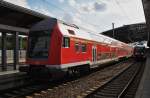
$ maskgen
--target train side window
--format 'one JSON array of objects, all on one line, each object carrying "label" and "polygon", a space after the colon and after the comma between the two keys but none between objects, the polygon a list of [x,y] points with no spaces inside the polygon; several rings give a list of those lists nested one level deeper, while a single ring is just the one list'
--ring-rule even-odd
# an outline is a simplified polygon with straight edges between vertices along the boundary
[{"label": "train side window", "polygon": [[80,51],[79,47],[79,43],[75,43],[75,51],[78,52]]},{"label": "train side window", "polygon": [[81,50],[82,52],[86,52],[87,50],[87,45],[86,44],[82,44],[81,46]]},{"label": "train side window", "polygon": [[70,47],[70,38],[68,37],[63,37],[63,47],[68,48]]},{"label": "train side window", "polygon": [[75,32],[72,30],[68,30],[69,34],[74,35],[75,35]]}]

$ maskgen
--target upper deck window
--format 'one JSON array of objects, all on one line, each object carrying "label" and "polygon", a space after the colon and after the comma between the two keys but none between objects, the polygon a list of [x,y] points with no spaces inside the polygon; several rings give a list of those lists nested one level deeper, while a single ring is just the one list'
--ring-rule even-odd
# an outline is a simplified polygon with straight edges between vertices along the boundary
[{"label": "upper deck window", "polygon": [[70,47],[70,38],[68,37],[63,37],[63,47],[68,48]]},{"label": "upper deck window", "polygon": [[79,44],[80,43],[75,43],[75,51],[78,52],[80,51]]},{"label": "upper deck window", "polygon": [[82,52],[86,52],[87,50],[87,45],[86,44],[82,44],[81,46],[81,50]]},{"label": "upper deck window", "polygon": [[68,30],[69,34],[74,35],[75,35],[75,32],[72,30]]}]

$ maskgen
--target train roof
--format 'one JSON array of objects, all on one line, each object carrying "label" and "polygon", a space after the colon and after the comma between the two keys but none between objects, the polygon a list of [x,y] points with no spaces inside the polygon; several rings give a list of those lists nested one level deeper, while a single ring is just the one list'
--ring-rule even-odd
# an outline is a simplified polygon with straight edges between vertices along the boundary
[{"label": "train roof", "polygon": [[145,46],[143,45],[136,45],[135,48],[145,48]]},{"label": "train roof", "polygon": [[98,42],[106,44],[110,44],[112,47],[116,47],[121,46],[119,47],[129,46],[129,45],[115,39],[111,38],[107,36],[101,35],[103,34],[94,33],[84,29],[82,29],[77,26],[73,24],[72,26],[72,24],[68,24],[62,21],[58,20],[55,18],[49,18],[47,19],[46,19],[38,23],[33,26],[32,27],[30,30],[31,31],[40,30],[38,31],[43,30],[51,30],[54,25],[57,24],[58,24],[58,26],[60,30],[63,35],[63,36],[74,37],[84,39]]},{"label": "train roof", "polygon": [[57,19],[55,18],[50,18],[46,19],[35,24],[30,28],[30,33],[32,31],[36,31],[47,30],[51,30],[54,26],[55,25],[57,24]]},{"label": "train roof", "polygon": [[[111,44],[112,47],[120,46],[121,47],[125,45],[126,46],[130,46],[127,44],[122,42],[115,39],[111,38],[107,36],[105,36],[101,34],[90,32],[87,30],[81,29],[75,25],[74,27],[74,25],[70,25],[62,22],[63,21],[58,21],[58,25],[60,30],[64,36],[73,37],[80,38],[84,39],[98,42],[102,43]],[[73,31],[75,33],[70,33],[69,30]]]}]

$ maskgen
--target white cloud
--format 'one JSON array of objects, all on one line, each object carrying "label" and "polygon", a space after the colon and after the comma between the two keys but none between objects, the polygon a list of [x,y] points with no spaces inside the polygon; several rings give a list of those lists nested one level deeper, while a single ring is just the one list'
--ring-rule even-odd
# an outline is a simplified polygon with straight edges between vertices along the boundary
[{"label": "white cloud", "polygon": [[75,13],[70,15],[64,15],[65,18],[60,18],[68,22],[69,21],[70,23],[74,23],[80,26],[85,27],[94,31],[97,31],[98,33],[104,31],[111,29],[112,29],[112,23],[113,21],[115,23],[115,27],[119,27],[127,24],[131,24],[136,23],[145,22],[145,19],[143,10],[141,0],[116,0],[119,1],[119,5],[113,0],[108,0],[101,2],[97,2],[93,0],[92,2],[86,2],[86,1],[83,3],[78,3],[76,0],[76,3],[72,8],[76,9],[78,11]]},{"label": "white cloud", "polygon": [[71,6],[75,6],[76,4],[76,0],[68,0],[69,5]]},{"label": "white cloud", "polygon": [[94,5],[94,10],[97,11],[104,11],[106,8],[106,4],[105,3],[101,3],[95,2]]},{"label": "white cloud", "polygon": [[35,9],[34,10],[41,13],[46,15],[49,16],[53,17],[55,16],[51,13],[50,13],[48,9],[41,7],[35,7]]},{"label": "white cloud", "polygon": [[102,12],[106,10],[106,4],[104,3],[100,3],[93,1],[95,2],[90,2],[82,4],[78,4],[77,7],[79,12],[84,13],[89,13],[98,12]]},{"label": "white cloud", "polygon": [[[143,11],[142,4],[141,0],[121,0],[123,1],[118,0],[119,2],[120,7],[116,5],[115,9],[114,7],[112,12],[117,15],[115,15],[113,16],[117,18],[118,19],[113,22],[116,22],[116,26],[120,26],[124,24],[131,24],[136,23],[145,22],[144,12]],[[107,12],[110,13],[110,10]],[[117,9],[116,11],[114,10]]]},{"label": "white cloud", "polygon": [[77,13],[73,15],[66,13],[63,15],[64,16],[59,19],[63,20],[68,23],[73,24],[77,24],[75,25],[79,26],[79,28],[87,29],[88,30],[92,32],[92,31],[97,32],[97,27],[96,29],[97,26],[89,24],[86,22],[85,22],[82,20],[83,16],[81,14]]},{"label": "white cloud", "polygon": [[45,9],[41,9],[37,11],[39,11],[39,12],[49,16],[53,16],[54,15],[47,10]]},{"label": "white cloud", "polygon": [[4,0],[6,1],[14,4],[28,8],[30,8],[28,5],[28,4],[27,0]]},{"label": "white cloud", "polygon": [[67,21],[67,22],[76,24],[80,26],[85,27],[94,31],[97,31],[98,33],[104,31],[111,29],[112,29],[112,25],[113,21],[115,23],[115,27],[119,27],[127,24],[131,24],[136,23],[143,22],[145,21],[144,16],[143,10],[142,8],[142,4],[140,0],[116,0],[119,1],[119,5],[118,6],[114,0],[107,0],[104,2],[95,2],[97,1],[89,2],[80,3],[76,2],[76,3],[72,8],[76,10],[77,10],[77,12],[72,14],[65,13],[61,19]]},{"label": "white cloud", "polygon": [[115,24],[115,27],[119,27],[127,24],[131,24],[136,23],[145,22],[145,19],[143,10],[141,0],[116,0],[119,1],[119,5],[118,6],[114,0],[108,0],[110,1],[106,0],[109,2],[105,2],[107,6],[107,10],[104,11],[100,13],[95,14],[98,16],[94,19],[96,20],[91,20],[95,22],[94,23],[99,25],[100,29],[98,30],[103,31],[105,31],[109,29],[112,29],[112,22],[116,23]]},{"label": "white cloud", "polygon": [[92,3],[87,3],[89,4],[81,4],[78,9],[81,9],[79,10],[81,13],[88,12],[86,13],[90,12],[93,12],[93,8]]},{"label": "white cloud", "polygon": [[73,23],[73,18],[74,18],[71,14],[65,13],[64,14],[62,18],[63,20],[69,23]]},{"label": "white cloud", "polygon": [[74,16],[73,20],[74,22],[80,24],[78,23],[82,23],[81,19],[81,15],[78,13],[77,12]]}]

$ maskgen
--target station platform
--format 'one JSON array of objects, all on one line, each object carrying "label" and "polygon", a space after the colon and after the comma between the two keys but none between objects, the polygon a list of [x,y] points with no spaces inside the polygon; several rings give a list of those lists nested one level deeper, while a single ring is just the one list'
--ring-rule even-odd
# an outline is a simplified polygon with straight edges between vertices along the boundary
[{"label": "station platform", "polygon": [[0,72],[0,76],[5,75],[17,73],[20,71],[18,70],[10,70],[12,71],[8,71]]},{"label": "station platform", "polygon": [[15,66],[17,67],[15,71],[12,64],[8,64],[7,66],[7,70],[5,71],[2,70],[1,65],[0,68],[0,77],[4,75],[8,75],[18,73],[20,71],[18,69],[20,65]]},{"label": "station platform", "polygon": [[8,70],[4,71],[0,71],[0,77],[5,75],[9,75],[17,73],[19,73],[19,70]]},{"label": "station platform", "polygon": [[150,50],[147,54],[147,57],[145,69],[141,80],[137,91],[135,97],[136,98],[150,98]]}]

